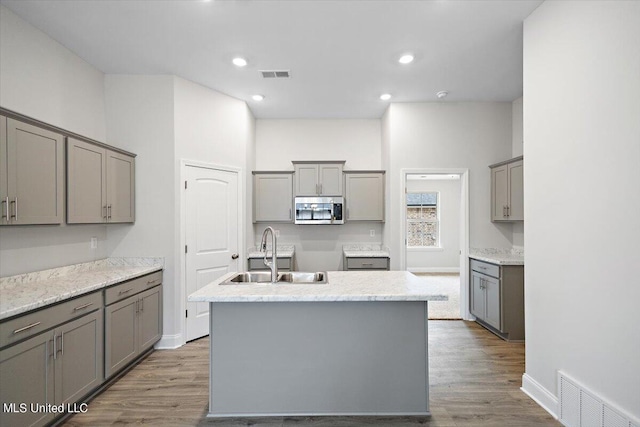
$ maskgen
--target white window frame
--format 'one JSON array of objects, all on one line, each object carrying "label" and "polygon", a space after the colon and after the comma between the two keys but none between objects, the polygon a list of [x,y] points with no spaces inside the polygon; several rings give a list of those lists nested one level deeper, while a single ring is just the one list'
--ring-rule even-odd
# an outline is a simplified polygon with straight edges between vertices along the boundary
[{"label": "white window frame", "polygon": [[[405,210],[404,214],[406,227],[405,228],[405,248],[410,251],[431,250],[442,250],[441,241],[441,234],[440,207],[441,203],[440,198],[440,192],[434,191],[416,191],[414,192],[405,193]],[[436,202],[435,206],[436,210],[436,221],[430,220],[419,219],[417,220],[408,218],[408,209],[415,206],[409,206],[406,201],[406,194],[436,194]],[[408,230],[411,223],[436,223],[436,239],[435,237],[436,244],[432,246],[427,246],[423,245],[417,246],[409,246]],[[421,242],[424,243],[424,237]],[[420,206],[421,210],[424,206]]]}]

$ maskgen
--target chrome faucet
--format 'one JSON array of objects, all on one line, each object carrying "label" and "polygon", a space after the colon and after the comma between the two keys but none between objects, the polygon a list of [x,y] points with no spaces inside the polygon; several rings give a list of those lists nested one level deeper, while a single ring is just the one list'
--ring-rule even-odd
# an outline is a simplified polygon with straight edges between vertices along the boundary
[{"label": "chrome faucet", "polygon": [[[264,261],[265,266],[269,267],[271,271],[271,283],[276,283],[278,278],[277,265],[277,253],[276,255],[277,240],[276,235],[274,229],[270,226],[265,228],[262,236],[261,245],[261,250],[265,251],[264,257]],[[267,259],[267,236],[270,231],[272,238],[272,261],[269,262]]]}]

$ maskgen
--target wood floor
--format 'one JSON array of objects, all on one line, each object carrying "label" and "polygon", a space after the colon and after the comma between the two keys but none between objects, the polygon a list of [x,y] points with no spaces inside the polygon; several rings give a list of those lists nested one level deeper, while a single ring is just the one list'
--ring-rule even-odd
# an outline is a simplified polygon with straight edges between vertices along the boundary
[{"label": "wood floor", "polygon": [[206,417],[208,401],[208,337],[190,343],[176,350],[160,350],[153,353],[112,386],[89,403],[87,413],[77,415],[67,420],[65,426],[99,426],[141,424],[153,426],[290,426],[297,425],[318,427],[369,426],[424,426],[461,427],[465,426],[510,427],[562,426],[519,389],[524,368],[524,343],[506,343],[474,323],[461,321],[429,321],[430,380],[430,401],[431,417],[289,417],[226,419],[210,419]]}]

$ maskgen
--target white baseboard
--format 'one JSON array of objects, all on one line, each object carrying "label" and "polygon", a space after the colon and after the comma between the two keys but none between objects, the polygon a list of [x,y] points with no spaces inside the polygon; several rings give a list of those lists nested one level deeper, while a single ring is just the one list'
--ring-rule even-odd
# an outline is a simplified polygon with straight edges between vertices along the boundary
[{"label": "white baseboard", "polygon": [[160,341],[153,346],[157,349],[175,349],[180,347],[184,345],[184,341],[182,335],[183,334],[177,334],[173,335],[163,335]]},{"label": "white baseboard", "polygon": [[417,267],[415,268],[408,268],[407,270],[412,273],[459,273],[460,271],[459,267]]},{"label": "white baseboard", "polygon": [[525,373],[522,377],[522,385],[521,390],[548,412],[556,419],[558,419],[558,413],[559,403],[558,399],[554,394],[550,392],[536,381],[532,377]]}]

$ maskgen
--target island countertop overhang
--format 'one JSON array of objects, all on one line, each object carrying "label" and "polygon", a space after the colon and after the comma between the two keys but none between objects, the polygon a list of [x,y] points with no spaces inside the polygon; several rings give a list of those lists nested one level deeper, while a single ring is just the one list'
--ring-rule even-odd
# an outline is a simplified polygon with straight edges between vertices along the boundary
[{"label": "island countertop overhang", "polygon": [[221,285],[226,280],[236,274],[235,272],[224,275],[189,296],[188,300],[192,302],[328,302],[351,301],[444,301],[448,299],[444,288],[424,277],[418,277],[406,271],[329,271],[327,284],[292,284],[288,283],[276,284],[267,283],[255,284]]}]

